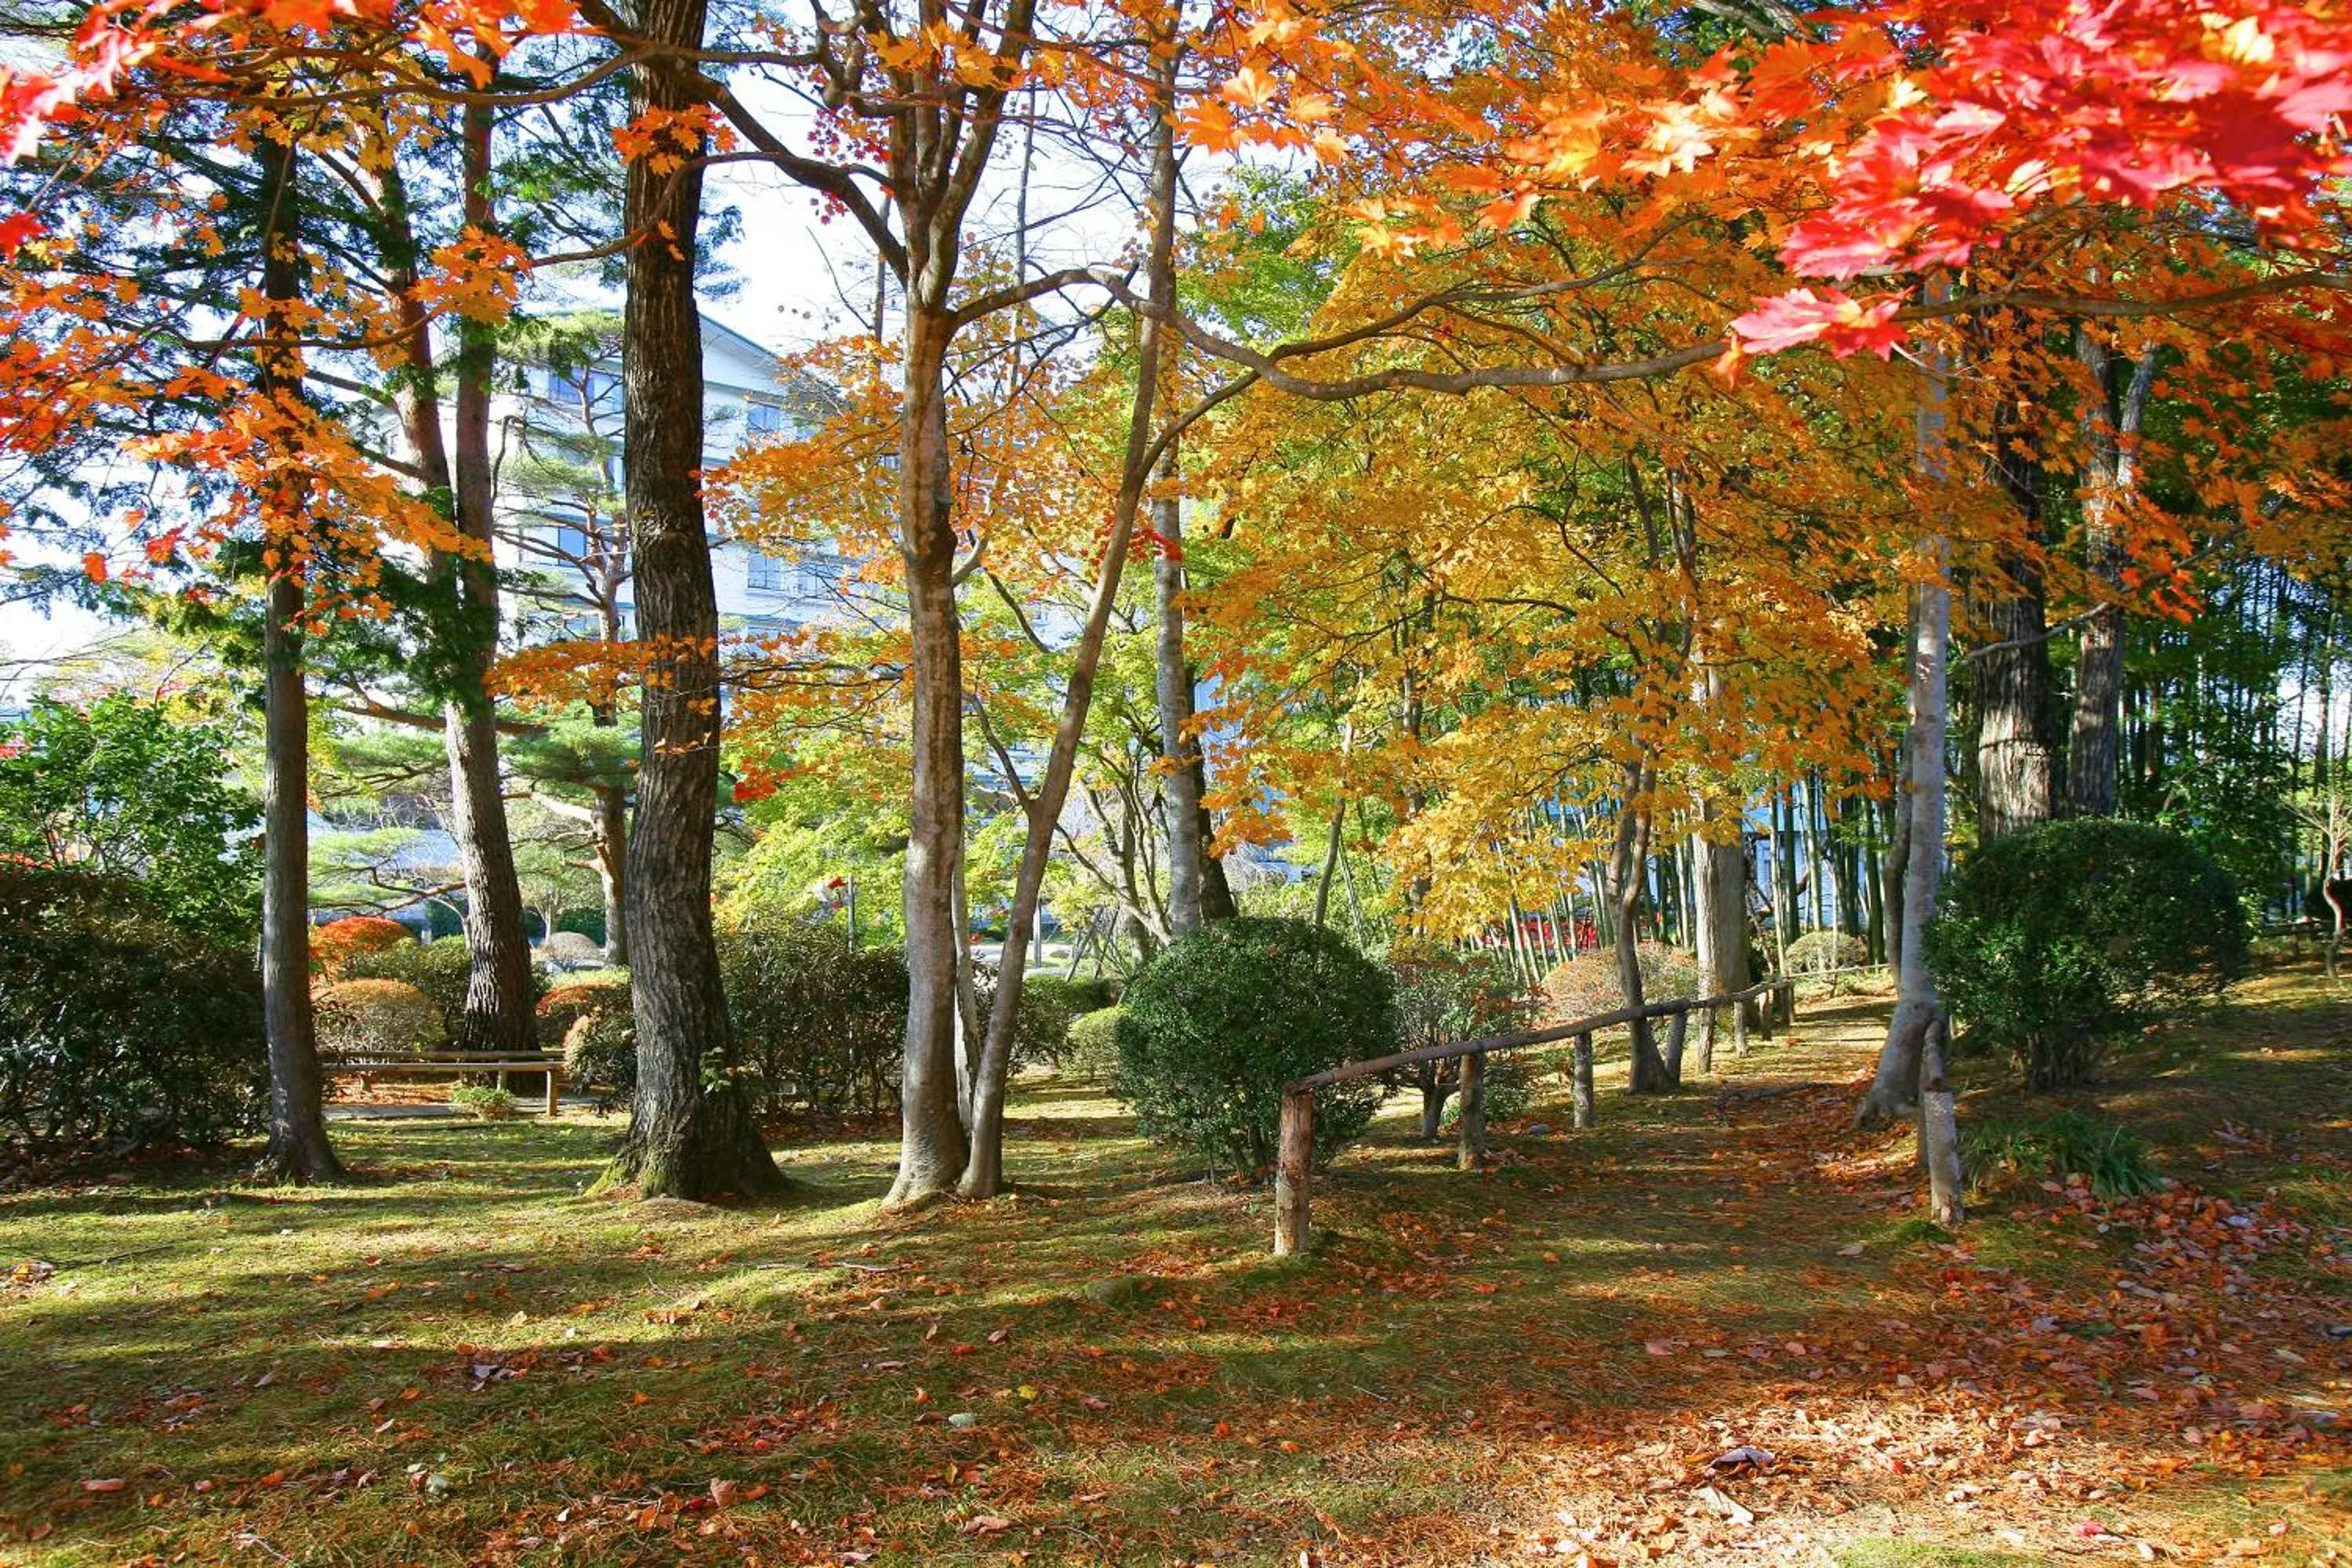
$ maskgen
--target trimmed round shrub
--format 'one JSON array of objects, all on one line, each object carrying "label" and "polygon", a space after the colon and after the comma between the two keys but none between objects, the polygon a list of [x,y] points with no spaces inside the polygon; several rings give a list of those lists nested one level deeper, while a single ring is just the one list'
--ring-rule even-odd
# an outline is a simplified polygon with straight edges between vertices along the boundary
[{"label": "trimmed round shrub", "polygon": [[585,981],[569,981],[550,989],[536,1005],[539,1037],[544,1046],[558,1047],[567,1042],[572,1026],[588,1013],[612,1007],[625,1012],[632,1005],[626,979],[598,978]]},{"label": "trimmed round shrub", "polygon": [[313,1002],[320,1050],[332,1060],[414,1055],[435,1049],[447,1039],[440,1010],[418,988],[395,980],[355,978],[313,988]]},{"label": "trimmed round shrub", "polygon": [[397,982],[424,994],[436,1009],[443,1038],[456,1038],[463,1025],[467,993],[471,980],[471,952],[461,935],[371,952],[353,957],[344,967],[346,979]]},{"label": "trimmed round shrub", "polygon": [[2032,1089],[2060,1089],[2087,1081],[2112,1040],[2174,1013],[2196,997],[2218,994],[2246,969],[2250,937],[2234,883],[2217,863],[2175,831],[2147,824],[2084,817],[2040,825],[1984,845],[1956,868],[1945,885],[1942,910],[1927,932],[1926,956],[1944,999],[1960,1026],[1963,1047],[2013,1056]]},{"label": "trimmed round shrub", "polygon": [[585,934],[560,928],[541,942],[538,950],[538,959],[551,967],[569,970],[601,967],[604,963],[603,944]]},{"label": "trimmed round shrub", "polygon": [[[1127,988],[1119,1008],[1118,1092],[1132,1105],[1145,1134],[1185,1144],[1223,1169],[1247,1176],[1268,1168],[1276,1155],[1283,1086],[1327,1068],[1393,1052],[1398,1035],[1395,1000],[1388,974],[1328,929],[1288,919],[1245,918],[1211,922],[1162,951]],[[1325,1161],[1362,1134],[1384,1092],[1375,1080],[1360,1080],[1325,1089],[1316,1096],[1316,1156]]]},{"label": "trimmed round shrub", "polygon": [[1069,1023],[1061,1052],[1055,1058],[1055,1069],[1061,1076],[1080,1081],[1108,1083],[1115,1077],[1118,1064],[1118,1022],[1121,1009],[1112,1005],[1080,1014]]},{"label": "trimmed round shrub", "polygon": [[1834,971],[1861,967],[1868,963],[1868,947],[1862,938],[1832,930],[1819,930],[1804,932],[1789,945],[1786,954],[1787,973],[1796,977],[1826,975]]},{"label": "trimmed round shrub", "polygon": [[[461,935],[363,953],[346,964],[345,978],[397,980],[424,993],[440,1011],[443,1037],[455,1039],[462,1031],[472,970],[471,950]],[[531,974],[535,989],[544,984],[544,972],[534,965]],[[541,1042],[551,1047],[560,1035]]]},{"label": "trimmed round shrub", "polygon": [[735,1040],[738,1073],[761,1119],[772,1121],[791,1114],[876,1116],[895,1108],[908,1005],[908,975],[903,953],[896,948],[868,944],[851,949],[840,926],[785,919],[719,935],[721,969]]},{"label": "trimmed round shrub", "polygon": [[215,1143],[257,1127],[267,1098],[268,1075],[259,975],[251,948],[174,923],[134,880],[95,872],[0,868],[0,1128],[37,1148],[133,1147],[166,1139],[199,1145]]},{"label": "trimmed round shrub", "polygon": [[[1617,1011],[1627,1005],[1618,977],[1613,950],[1583,953],[1554,968],[1542,984],[1550,1016],[1561,1021]],[[1646,1003],[1697,995],[1697,967],[1694,954],[1661,942],[1644,942],[1637,944],[1637,955]]]},{"label": "trimmed round shrub", "polygon": [[397,921],[377,916],[353,916],[335,920],[315,927],[311,941],[311,958],[316,972],[330,981],[353,977],[351,965],[363,956],[386,952],[403,947],[419,947],[415,933]]},{"label": "trimmed round shrub", "polygon": [[598,1089],[621,1098],[635,1094],[637,1062],[633,1014],[626,995],[620,996],[613,1004],[582,1014],[562,1037],[566,1080],[576,1087]]}]

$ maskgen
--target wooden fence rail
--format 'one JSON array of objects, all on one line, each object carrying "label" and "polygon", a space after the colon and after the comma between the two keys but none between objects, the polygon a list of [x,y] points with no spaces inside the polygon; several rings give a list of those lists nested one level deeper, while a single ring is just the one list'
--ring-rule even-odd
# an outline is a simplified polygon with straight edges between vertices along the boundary
[{"label": "wooden fence rail", "polygon": [[1577,1019],[1539,1029],[1428,1047],[1339,1066],[1286,1085],[1280,1114],[1276,1180],[1274,1252],[1282,1257],[1304,1250],[1310,1237],[1309,1198],[1314,1138],[1314,1096],[1318,1089],[1427,1062],[1459,1060],[1463,1065],[1460,1090],[1465,1168],[1469,1168],[1483,1147],[1483,1082],[1485,1057],[1494,1053],[1573,1039],[1572,1090],[1575,1126],[1591,1125],[1593,1035],[1604,1029],[1662,1016],[1673,1020],[1665,1058],[1678,1066],[1689,1015],[1701,1011],[1708,1013],[1769,995],[1784,1018],[1790,1014],[1798,976],[1780,975],[1735,993],[1707,997],[1667,1000]]}]

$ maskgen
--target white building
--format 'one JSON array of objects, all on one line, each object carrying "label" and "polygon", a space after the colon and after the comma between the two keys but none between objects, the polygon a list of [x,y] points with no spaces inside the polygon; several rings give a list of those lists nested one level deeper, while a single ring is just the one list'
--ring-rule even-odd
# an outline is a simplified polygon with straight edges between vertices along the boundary
[{"label": "white building", "polygon": [[[530,596],[543,605],[570,601],[580,618],[593,622],[601,598],[610,597],[625,629],[632,609],[622,516],[622,395],[617,353],[560,367],[545,362],[523,365],[518,389],[502,399],[495,416],[502,431],[500,563],[539,574],[549,592]],[[748,439],[806,433],[832,412],[832,396],[819,383],[789,369],[770,351],[706,313],[701,316],[705,397],[705,463],[712,468],[729,460]],[[837,555],[809,552],[782,560],[714,531],[712,559],[715,592],[724,631],[757,633],[825,620],[840,605],[835,590],[849,564]]]}]

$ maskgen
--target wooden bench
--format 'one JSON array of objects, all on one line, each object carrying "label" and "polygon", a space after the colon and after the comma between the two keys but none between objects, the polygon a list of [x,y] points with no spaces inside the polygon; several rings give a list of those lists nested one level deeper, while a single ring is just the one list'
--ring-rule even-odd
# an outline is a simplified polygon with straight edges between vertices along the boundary
[{"label": "wooden bench", "polygon": [[326,1065],[330,1076],[356,1077],[364,1089],[376,1077],[464,1076],[494,1073],[499,1089],[505,1089],[509,1073],[543,1074],[546,1079],[545,1115],[557,1117],[564,1061],[553,1054],[445,1052],[347,1059]]}]

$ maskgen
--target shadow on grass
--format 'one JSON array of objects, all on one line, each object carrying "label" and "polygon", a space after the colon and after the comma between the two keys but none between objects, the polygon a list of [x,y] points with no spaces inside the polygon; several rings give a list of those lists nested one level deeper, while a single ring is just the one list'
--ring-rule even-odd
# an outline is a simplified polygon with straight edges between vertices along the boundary
[{"label": "shadow on grass", "polygon": [[[1604,1099],[1602,1126],[1574,1136],[1498,1135],[1506,1163],[1473,1176],[1391,1119],[1318,1183],[1314,1256],[1269,1258],[1270,1194],[1213,1181],[1139,1139],[1093,1089],[1025,1084],[1013,1117],[1013,1196],[892,1216],[878,1210],[896,1147],[881,1135],[780,1151],[795,1193],[777,1206],[734,1210],[583,1198],[619,1123],[346,1125],[337,1136],[353,1161],[401,1178],[321,1191],[226,1188],[219,1169],[0,1200],[12,1245],[56,1260],[127,1255],[0,1296],[0,1531],[45,1563],[117,1563],[143,1552],[194,1560],[457,1563],[772,1560],[973,1561],[1296,1562],[1301,1550],[1409,1563],[1482,1561],[1502,1525],[1549,1516],[1550,1463],[1743,1411],[1748,1421],[1858,1389],[1877,1407],[1940,1419],[1939,1395],[1884,1373],[1886,1317],[1934,1310],[1944,1255],[1898,1233],[1907,1190],[1899,1141],[1853,1136],[1841,1093],[1790,1097],[1719,1117],[1706,1096]],[[1849,1079],[1869,1061],[1871,1004],[1840,997],[1733,1068],[1765,1079]],[[2250,1085],[2308,1071],[2341,1006],[2279,999],[2288,1052],[2228,1036],[2211,1045]],[[1883,1529],[1845,1540],[1841,1563],[2026,1562],[1999,1553],[1919,1555]],[[1986,1253],[2048,1251],[2037,1225],[1987,1220]],[[2121,1245],[2061,1259],[2111,1269]]]}]

